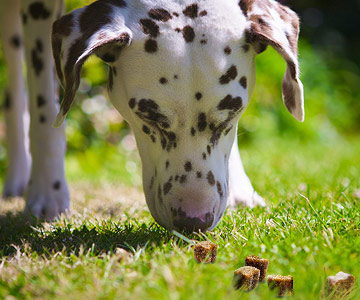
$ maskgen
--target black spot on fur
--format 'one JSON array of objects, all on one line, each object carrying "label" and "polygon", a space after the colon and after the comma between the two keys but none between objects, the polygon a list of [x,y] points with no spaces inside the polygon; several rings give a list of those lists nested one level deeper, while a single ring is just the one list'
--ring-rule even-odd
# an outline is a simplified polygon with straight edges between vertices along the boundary
[{"label": "black spot on fur", "polygon": [[218,193],[220,197],[223,197],[223,192],[222,187],[219,181],[217,181],[216,184]]},{"label": "black spot on fur", "polygon": [[[164,9],[159,8],[157,9],[151,9],[148,14],[151,18],[156,20],[159,21],[166,22],[172,18],[171,14],[166,10]],[[175,16],[175,13],[174,14]]]},{"label": "black spot on fur", "polygon": [[193,41],[195,37],[195,33],[192,27],[188,25],[186,26],[182,29],[183,36],[186,42],[188,43],[193,42]]},{"label": "black spot on fur", "polygon": [[202,174],[199,170],[196,174],[197,178],[202,178]]},{"label": "black spot on fur", "polygon": [[206,160],[207,156],[205,152],[203,152],[202,155],[203,160]]},{"label": "black spot on fur", "polygon": [[31,55],[32,65],[34,69],[36,76],[39,76],[41,72],[42,71],[44,66],[43,65],[43,61],[38,55],[38,51],[35,49],[34,48],[31,52]]},{"label": "black spot on fur", "polygon": [[228,55],[230,55],[232,53],[232,49],[228,46],[224,48],[224,53]]},{"label": "black spot on fur", "polygon": [[232,125],[224,131],[224,135],[227,136],[230,131],[232,130],[233,126]]},{"label": "black spot on fur", "polygon": [[200,100],[202,97],[202,93],[198,92],[195,94],[195,98],[198,100]]},{"label": "black spot on fur", "polygon": [[227,95],[224,99],[221,100],[217,107],[220,110],[227,110],[238,111],[241,107],[242,109],[242,99],[241,97],[237,97],[233,98],[231,95]]},{"label": "black spot on fur", "polygon": [[143,125],[142,129],[145,134],[149,135],[151,132],[149,127],[145,125]]},{"label": "black spot on fur", "polygon": [[38,2],[33,2],[29,7],[29,12],[31,16],[34,20],[38,20],[43,19],[43,20],[48,19],[51,13],[44,5],[44,3],[37,1]]},{"label": "black spot on fur", "polygon": [[195,136],[196,131],[194,127],[192,127],[191,130],[191,135],[194,136]]},{"label": "black spot on fur", "polygon": [[164,195],[167,195],[170,191],[172,187],[172,184],[170,182],[166,182],[163,187]]},{"label": "black spot on fur", "polygon": [[163,200],[161,186],[159,183],[158,190],[158,198],[161,204],[162,202],[163,204]]},{"label": "black spot on fur", "polygon": [[36,50],[40,52],[43,52],[43,44],[41,40],[40,39],[36,39],[36,43],[35,41],[36,45]]},{"label": "black spot on fur", "polygon": [[10,41],[11,45],[15,48],[19,48],[21,45],[21,39],[19,35],[18,34],[14,34],[10,39]]},{"label": "black spot on fur", "polygon": [[207,151],[208,155],[211,155],[211,149],[210,145],[207,145]]},{"label": "black spot on fur", "polygon": [[46,101],[42,95],[38,95],[37,98],[37,107],[39,108],[45,105],[46,103]]},{"label": "black spot on fur", "polygon": [[134,98],[132,98],[128,101],[130,102],[128,103],[130,108],[133,109],[135,107],[136,103],[136,99]]},{"label": "black spot on fur", "polygon": [[170,164],[169,160],[167,160],[165,164],[165,167],[167,170]]},{"label": "black spot on fur", "polygon": [[151,135],[150,137],[153,143],[157,142],[156,141],[156,139],[154,135]]},{"label": "black spot on fur", "polygon": [[177,12],[173,12],[173,15],[177,17],[179,17],[179,14]]},{"label": "black spot on fur", "polygon": [[168,81],[165,77],[161,77],[159,81],[161,84],[165,84],[169,82]]},{"label": "black spot on fur", "polygon": [[150,39],[146,41],[144,45],[145,51],[149,53],[153,53],[157,51],[158,50],[158,46],[157,41],[153,40],[154,39]]},{"label": "black spot on fur", "polygon": [[211,131],[215,129],[215,124],[213,122],[209,124],[209,128]]},{"label": "black spot on fur", "polygon": [[151,99],[140,99],[138,102],[138,110],[135,112],[137,116],[149,124],[159,132],[160,136],[160,140],[162,148],[168,150],[169,152],[172,148],[176,148],[176,136],[175,132],[164,130],[170,127],[170,121],[165,115],[161,113],[159,105],[155,101]]},{"label": "black spot on fur", "polygon": [[200,43],[204,45],[207,44],[207,40],[203,39],[199,41],[201,42]]},{"label": "black spot on fur", "polygon": [[183,14],[188,17],[191,18],[196,18],[198,15],[198,6],[196,3],[194,4],[187,6],[185,10],[183,10]]},{"label": "black spot on fur", "polygon": [[184,168],[186,172],[190,172],[192,170],[192,166],[191,162],[187,161],[184,166]]},{"label": "black spot on fur", "polygon": [[248,52],[248,51],[250,47],[248,44],[246,44],[242,46],[242,50],[243,49],[245,53]]},{"label": "black spot on fur", "polygon": [[220,84],[225,85],[223,84],[227,84],[232,80],[234,80],[237,76],[238,74],[237,69],[235,65],[232,65],[226,72],[225,74],[221,76],[219,80]]},{"label": "black spot on fur", "polygon": [[207,15],[207,11],[205,10],[204,10],[200,12],[199,15],[200,16],[202,17]]},{"label": "black spot on fur", "polygon": [[215,185],[215,179],[213,174],[212,171],[209,171],[207,175],[207,178],[208,182],[211,186]]},{"label": "black spot on fur", "polygon": [[242,1],[238,1],[240,2],[238,3],[244,15],[247,17],[248,9],[249,11],[249,6],[251,3],[251,1],[245,0],[240,0]]},{"label": "black spot on fur", "polygon": [[179,182],[182,183],[180,184],[186,183],[187,179],[187,176],[186,175],[182,175],[180,178]]},{"label": "black spot on fur", "polygon": [[160,31],[159,32],[159,27],[153,20],[149,19],[140,19],[140,23],[142,27],[144,33],[149,35],[153,38],[155,38],[159,35]]},{"label": "black spot on fur", "polygon": [[46,121],[46,117],[44,115],[40,115],[39,118],[39,122],[41,123],[45,123]]},{"label": "black spot on fur", "polygon": [[149,189],[153,189],[152,188],[154,184],[154,176],[152,176],[151,179],[149,187]]},{"label": "black spot on fur", "polygon": [[239,81],[240,85],[245,89],[247,88],[247,78],[244,76],[242,76]]},{"label": "black spot on fur", "polygon": [[199,113],[198,117],[198,121],[197,126],[198,126],[198,130],[201,132],[205,130],[207,126],[206,115],[205,113]]},{"label": "black spot on fur", "polygon": [[53,189],[55,190],[59,190],[61,186],[61,182],[59,181],[55,181],[53,184]]}]

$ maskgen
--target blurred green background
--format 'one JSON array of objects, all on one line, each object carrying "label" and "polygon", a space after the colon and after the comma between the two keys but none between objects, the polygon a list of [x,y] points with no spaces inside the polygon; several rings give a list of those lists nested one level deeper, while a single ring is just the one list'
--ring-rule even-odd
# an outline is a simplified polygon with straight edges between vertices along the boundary
[{"label": "blurred green background", "polygon": [[[279,141],[284,140],[290,145],[297,145],[301,144],[317,146],[324,144],[334,148],[341,142],[359,145],[360,119],[360,58],[358,51],[360,44],[359,30],[360,26],[359,10],[360,1],[293,1],[279,1],[295,10],[301,18],[301,36],[299,44],[299,56],[301,71],[301,79],[304,85],[306,118],[304,123],[299,123],[286,111],[281,99],[281,83],[285,68],[285,62],[271,47],[257,58],[257,82],[255,92],[250,104],[240,121],[239,132],[239,144],[241,149],[250,149],[256,147],[260,141],[269,140]],[[70,180],[104,180],[113,181],[120,180],[126,183],[140,186],[141,182],[139,161],[134,142],[128,126],[107,99],[106,88],[107,66],[94,56],[87,61],[82,73],[82,79],[75,103],[67,119],[67,136],[68,140],[67,163],[67,172]],[[6,145],[4,145],[3,124],[0,128],[0,175],[3,179],[6,168]],[[6,74],[1,49],[0,51],[0,94],[3,94],[6,83]],[[66,0],[68,11],[94,1],[86,0]]]}]

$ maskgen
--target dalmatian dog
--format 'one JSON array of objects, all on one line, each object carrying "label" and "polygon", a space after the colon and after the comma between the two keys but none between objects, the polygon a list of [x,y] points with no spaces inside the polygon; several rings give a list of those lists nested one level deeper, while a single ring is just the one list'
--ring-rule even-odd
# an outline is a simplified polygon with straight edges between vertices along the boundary
[{"label": "dalmatian dog", "polygon": [[[299,19],[293,11],[273,0],[100,0],[63,16],[63,2],[59,0],[1,0],[1,33],[4,54],[8,67],[8,84],[4,105],[9,156],[9,168],[4,187],[4,197],[21,195],[25,192],[27,213],[50,220],[69,209],[69,194],[64,173],[65,135],[64,120],[72,104],[79,84],[81,67],[92,53],[109,65],[108,94],[113,105],[129,123],[134,133],[142,163],[144,192],[151,214],[159,224],[169,229],[192,231],[213,229],[219,222],[227,205],[264,206],[265,202],[255,191],[243,168],[238,149],[236,136],[238,120],[247,106],[255,84],[254,58],[270,44],[288,63],[282,85],[283,101],[289,112],[299,121],[304,120],[303,88],[299,78],[297,51]],[[27,83],[30,117],[28,121],[25,87],[22,71],[22,48],[27,66]],[[58,78],[64,90],[64,96],[59,107],[54,66]],[[26,144],[29,126],[30,148]]]}]

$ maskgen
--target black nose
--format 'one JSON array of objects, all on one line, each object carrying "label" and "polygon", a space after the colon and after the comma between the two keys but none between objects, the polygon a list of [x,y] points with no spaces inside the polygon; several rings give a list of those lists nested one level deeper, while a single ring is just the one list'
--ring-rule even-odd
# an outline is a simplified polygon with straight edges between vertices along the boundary
[{"label": "black nose", "polygon": [[214,218],[214,214],[209,212],[210,213],[206,213],[202,218],[196,217],[187,217],[185,213],[180,214],[175,217],[173,223],[176,228],[182,231],[185,231],[190,233],[192,232],[196,232],[200,231],[204,232],[213,224]]}]

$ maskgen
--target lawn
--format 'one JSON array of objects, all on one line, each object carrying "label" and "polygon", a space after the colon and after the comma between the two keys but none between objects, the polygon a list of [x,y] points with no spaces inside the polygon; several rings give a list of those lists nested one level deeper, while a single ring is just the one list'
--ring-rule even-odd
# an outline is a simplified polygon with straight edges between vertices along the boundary
[{"label": "lawn", "polygon": [[[305,36],[299,42],[299,56],[305,93],[305,123],[299,123],[290,116],[281,102],[281,83],[286,63],[271,47],[257,58],[257,84],[252,101],[241,119],[238,133],[240,150],[245,168],[257,191],[266,201],[267,207],[228,209],[219,225],[211,232],[183,236],[167,231],[156,224],[148,211],[141,188],[141,167],[129,127],[106,99],[105,85],[108,69],[99,59],[90,58],[84,66],[81,84],[74,104],[67,118],[67,132],[68,150],[66,160],[66,170],[71,192],[71,214],[51,223],[27,219],[21,214],[25,202],[22,198],[0,201],[0,299],[222,299],[275,299],[276,295],[263,284],[249,294],[232,289],[233,271],[244,265],[245,256],[253,254],[270,259],[268,274],[292,275],[294,279],[294,296],[290,299],[318,299],[324,294],[326,278],[341,271],[353,274],[358,279],[349,298],[360,300],[360,67],[347,55],[338,55],[326,46],[315,48]],[[218,256],[215,264],[196,264],[193,255],[193,241],[195,241],[208,240],[218,243]],[[6,170],[6,146],[3,141],[4,126],[0,125],[0,184]],[[0,50],[0,95],[4,92],[7,80],[3,58]],[[69,11],[93,0],[67,0]],[[124,255],[120,248],[127,250],[131,255]]]},{"label": "lawn", "polygon": [[[250,293],[235,291],[232,287],[232,278],[234,270],[244,265],[246,255],[255,254],[270,259],[268,274],[291,274],[294,278],[294,299],[318,299],[323,292],[327,276],[343,271],[350,273],[360,279],[360,184],[359,157],[360,140],[338,138],[337,142],[301,143],[298,139],[273,138],[256,141],[241,150],[245,165],[259,193],[266,199],[268,206],[264,208],[228,210],[220,223],[212,232],[187,236],[193,240],[209,240],[218,243],[218,256],[215,264],[197,264],[193,257],[192,245],[186,238],[180,238],[155,224],[147,208],[141,191],[136,188],[110,181],[105,166],[99,169],[100,178],[74,179],[70,181],[72,200],[72,214],[54,223],[40,223],[25,221],[20,212],[24,204],[22,199],[16,199],[2,204],[0,210],[0,298],[16,299],[85,299],[201,299],[276,299],[265,283]],[[67,159],[69,178],[75,177],[78,171],[71,167],[73,163],[71,157]],[[118,247],[131,251],[132,258],[124,258],[119,252]],[[352,294],[352,299],[360,298],[360,290],[358,282]],[[114,159],[123,160],[124,154],[120,152]]]}]

